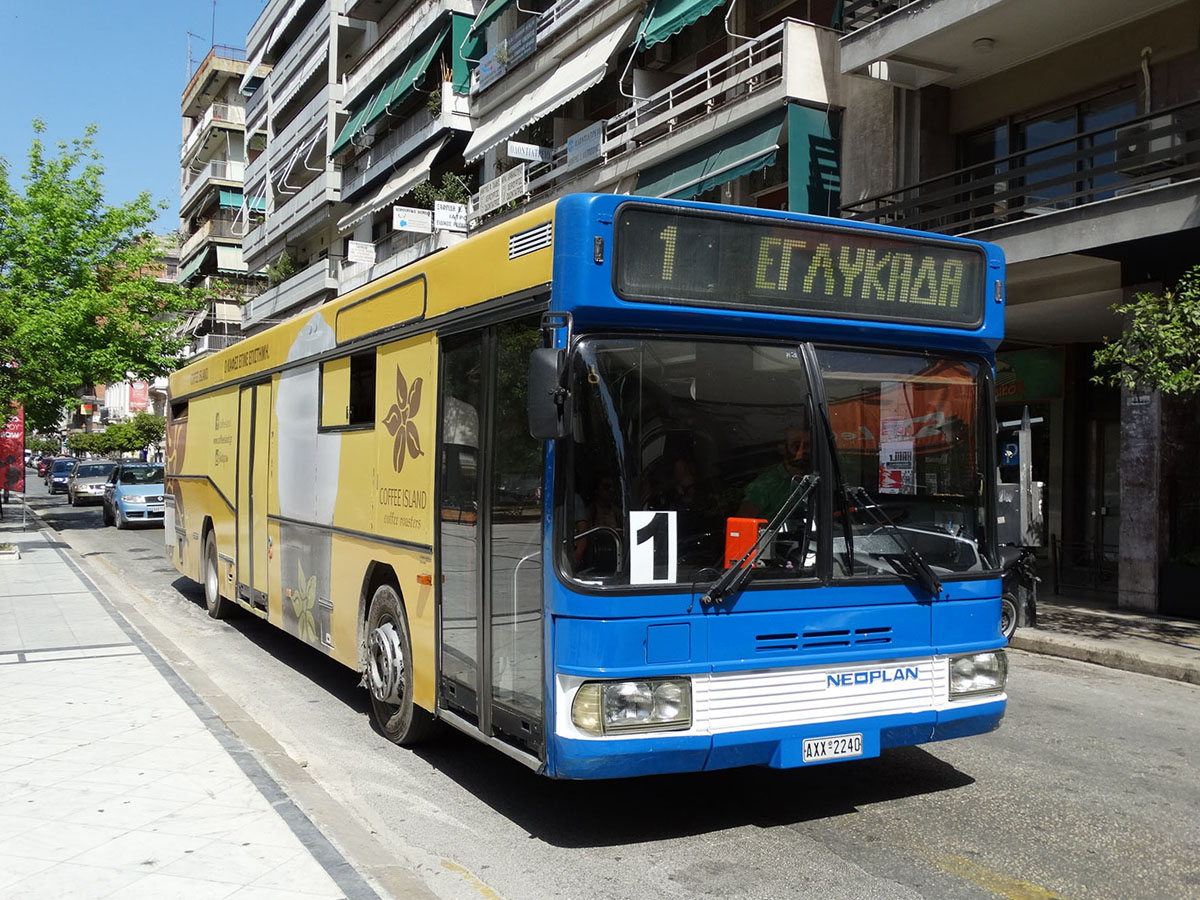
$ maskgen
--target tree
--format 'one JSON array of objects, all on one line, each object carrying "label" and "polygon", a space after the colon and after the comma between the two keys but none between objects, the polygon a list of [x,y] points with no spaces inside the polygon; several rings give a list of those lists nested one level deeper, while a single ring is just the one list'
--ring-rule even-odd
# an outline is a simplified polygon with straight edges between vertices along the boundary
[{"label": "tree", "polygon": [[94,148],[95,125],[88,126],[82,138],[57,144],[57,154],[49,154],[40,137],[46,125],[36,118],[23,192],[11,185],[9,162],[0,156],[0,404],[23,403],[27,420],[35,429],[53,426],[63,408],[75,400],[81,387],[90,392],[96,383],[157,377],[174,369],[186,338],[177,334],[182,312],[202,308],[208,294],[157,280],[159,246],[149,230],[159,210],[145,191],[131,203],[111,207],[104,200],[101,156]]},{"label": "tree", "polygon": [[1105,341],[1105,345],[1094,353],[1094,364],[1098,374],[1093,379],[1098,383],[1138,390],[1155,389],[1171,395],[1191,394],[1200,389],[1200,265],[1186,272],[1176,286],[1159,294],[1144,292],[1135,294],[1132,302],[1114,305],[1113,310],[1126,319],[1125,329],[1119,338]]},{"label": "tree", "polygon": [[160,445],[164,439],[166,421],[164,417],[146,413],[138,413],[129,420],[128,425],[132,433],[132,438],[137,445],[129,449],[132,451],[139,451],[151,445]]}]

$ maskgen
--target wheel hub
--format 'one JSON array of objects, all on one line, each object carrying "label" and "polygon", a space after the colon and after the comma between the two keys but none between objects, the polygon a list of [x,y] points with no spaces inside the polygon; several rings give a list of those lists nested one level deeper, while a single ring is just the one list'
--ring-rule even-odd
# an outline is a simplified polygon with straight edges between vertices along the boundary
[{"label": "wheel hub", "polygon": [[368,679],[371,692],[376,699],[391,704],[401,704],[403,697],[404,657],[399,635],[393,623],[386,622],[372,631],[368,639]]}]

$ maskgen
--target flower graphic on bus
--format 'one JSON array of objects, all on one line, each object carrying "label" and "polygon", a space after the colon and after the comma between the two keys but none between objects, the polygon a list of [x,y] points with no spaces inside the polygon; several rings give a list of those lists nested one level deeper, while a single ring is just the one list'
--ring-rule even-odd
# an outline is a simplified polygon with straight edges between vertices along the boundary
[{"label": "flower graphic on bus", "polygon": [[401,473],[406,456],[417,457],[424,454],[420,446],[420,437],[414,420],[420,406],[422,385],[422,379],[418,376],[409,387],[399,367],[397,367],[396,394],[396,401],[389,409],[383,421],[389,433],[394,437],[393,458],[394,470]]},{"label": "flower graphic on bus", "polygon": [[316,625],[312,610],[315,606],[317,585],[316,576],[306,577],[301,563],[298,562],[299,586],[287,592],[297,618],[297,634],[302,640],[312,643],[317,639]]}]

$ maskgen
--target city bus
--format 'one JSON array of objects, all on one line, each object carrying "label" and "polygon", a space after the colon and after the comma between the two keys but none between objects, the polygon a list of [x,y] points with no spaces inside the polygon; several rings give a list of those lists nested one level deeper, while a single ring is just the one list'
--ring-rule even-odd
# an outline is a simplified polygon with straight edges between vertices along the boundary
[{"label": "city bus", "polygon": [[452,726],[551,778],[588,779],[752,766],[787,768],[874,757],[884,750],[995,730],[1007,705],[997,537],[993,354],[1003,334],[1004,256],[985,243],[799,214],[627,196],[574,194],[524,213],[183,368],[171,376],[167,452],[166,550],[181,573],[203,584],[207,612],[218,619],[235,608],[265,620],[362,675],[375,728],[393,742],[410,746]]}]

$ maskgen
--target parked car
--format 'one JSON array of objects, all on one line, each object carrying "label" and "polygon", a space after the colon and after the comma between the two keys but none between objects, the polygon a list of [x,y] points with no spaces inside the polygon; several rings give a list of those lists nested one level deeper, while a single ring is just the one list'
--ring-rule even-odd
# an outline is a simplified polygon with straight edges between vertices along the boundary
[{"label": "parked car", "polygon": [[76,466],[80,463],[79,459],[71,457],[61,457],[55,459],[47,471],[45,479],[51,494],[63,493],[67,491],[69,478]]},{"label": "parked car", "polygon": [[73,506],[102,501],[105,485],[114,469],[116,462],[112,460],[96,459],[87,459],[79,462],[72,472],[68,480],[68,502]]},{"label": "parked car", "polygon": [[103,518],[105,526],[115,524],[119,529],[127,527],[132,522],[162,522],[164,515],[164,468],[162,464],[131,460],[118,461],[105,484],[103,498]]}]

